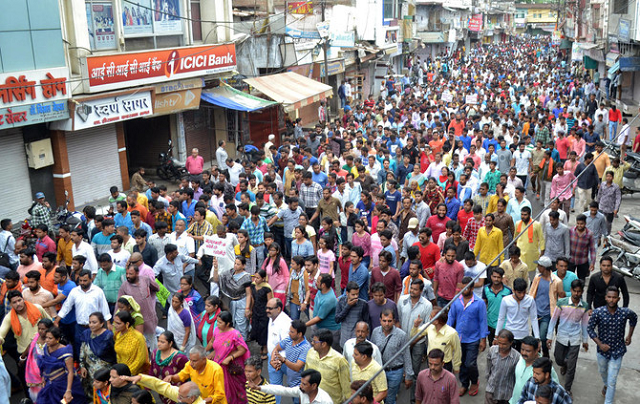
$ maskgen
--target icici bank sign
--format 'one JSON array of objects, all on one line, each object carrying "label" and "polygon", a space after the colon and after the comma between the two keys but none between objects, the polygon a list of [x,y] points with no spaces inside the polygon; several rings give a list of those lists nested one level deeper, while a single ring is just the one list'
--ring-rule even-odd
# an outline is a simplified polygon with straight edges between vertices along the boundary
[{"label": "icici bank sign", "polygon": [[217,73],[234,70],[236,66],[236,52],[234,44],[225,44],[194,47],[190,47],[94,56],[90,56],[86,58],[83,83],[85,92],[98,92],[144,85]]}]

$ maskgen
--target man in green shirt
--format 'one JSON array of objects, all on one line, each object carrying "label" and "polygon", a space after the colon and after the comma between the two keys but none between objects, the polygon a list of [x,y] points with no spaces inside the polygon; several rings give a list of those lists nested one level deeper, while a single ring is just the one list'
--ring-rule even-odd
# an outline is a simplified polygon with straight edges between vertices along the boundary
[{"label": "man in green shirt", "polygon": [[488,340],[491,347],[496,334],[496,328],[499,315],[500,306],[503,298],[513,293],[510,288],[503,284],[504,270],[505,269],[495,266],[493,267],[487,268],[487,272],[490,273],[491,285],[486,285],[483,289],[483,299],[487,307],[487,322],[489,330]]},{"label": "man in green shirt", "polygon": [[113,263],[111,257],[108,253],[104,253],[99,256],[97,260],[100,268],[94,280],[94,284],[103,290],[111,313],[114,313],[115,306],[118,299],[118,292],[124,281],[125,277],[125,269]]}]

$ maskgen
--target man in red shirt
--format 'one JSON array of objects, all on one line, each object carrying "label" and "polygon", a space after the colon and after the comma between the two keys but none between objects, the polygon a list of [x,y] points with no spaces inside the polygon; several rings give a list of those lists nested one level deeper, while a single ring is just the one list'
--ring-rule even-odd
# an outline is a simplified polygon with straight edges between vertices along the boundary
[{"label": "man in red shirt", "polygon": [[452,300],[456,293],[462,286],[462,279],[464,275],[464,267],[455,258],[457,253],[454,247],[449,247],[445,253],[444,261],[438,261],[435,265],[435,271],[433,281],[433,288],[436,295],[438,306],[443,307]]},{"label": "man in red shirt", "polygon": [[447,206],[443,203],[439,203],[436,208],[436,215],[433,215],[428,218],[426,223],[426,227],[430,229],[432,233],[432,241],[437,242],[440,235],[446,231],[446,222],[452,219],[446,216],[447,212]]},{"label": "man in red shirt", "polygon": [[472,212],[473,205],[473,201],[470,199],[463,201],[464,205],[463,204],[463,209],[458,212],[458,221],[462,230],[466,229],[467,224],[470,218],[473,217],[473,210]]},{"label": "man in red shirt", "polygon": [[192,154],[187,158],[186,163],[186,168],[188,172],[192,175],[199,175],[203,172],[204,161],[203,157],[198,155],[199,151],[197,148],[192,148]]},{"label": "man in red shirt", "polygon": [[609,112],[609,140],[611,141],[616,137],[617,133],[618,124],[622,121],[622,116],[621,111],[617,109],[616,105],[613,105]]},{"label": "man in red shirt", "polygon": [[397,302],[402,290],[402,282],[398,270],[390,265],[393,265],[392,261],[393,255],[388,251],[384,250],[379,253],[379,266],[375,267],[371,270],[371,274],[370,285],[380,282],[384,284],[386,288],[385,297],[394,301]]},{"label": "man in red shirt", "polygon": [[563,131],[558,131],[558,138],[556,141],[556,147],[558,151],[560,159],[563,163],[567,160],[569,150],[571,146],[571,140],[567,137]]},{"label": "man in red shirt", "polygon": [[425,271],[429,278],[432,279],[434,275],[434,268],[436,263],[440,258],[440,251],[437,245],[431,242],[432,230],[428,225],[419,231],[419,241],[413,245],[418,247],[420,251],[420,260]]}]

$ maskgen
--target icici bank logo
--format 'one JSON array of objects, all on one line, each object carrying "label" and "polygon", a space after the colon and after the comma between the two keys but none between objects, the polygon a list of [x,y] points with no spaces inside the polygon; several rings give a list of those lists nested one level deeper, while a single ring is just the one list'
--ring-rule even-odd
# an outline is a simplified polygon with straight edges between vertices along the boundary
[{"label": "icici bank logo", "polygon": [[179,62],[180,56],[178,50],[173,50],[170,54],[165,65],[165,76],[169,78],[173,74],[177,72],[179,66]]}]

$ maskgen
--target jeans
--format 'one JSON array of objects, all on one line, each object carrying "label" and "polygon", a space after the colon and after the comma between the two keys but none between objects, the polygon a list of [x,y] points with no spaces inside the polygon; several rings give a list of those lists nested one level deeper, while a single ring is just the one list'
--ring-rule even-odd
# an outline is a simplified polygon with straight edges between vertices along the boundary
[{"label": "jeans", "polygon": [[[419,374],[423,356],[425,352],[426,347],[426,343],[417,343],[410,349],[411,355],[412,367],[415,375]],[[411,403],[415,403],[415,389],[416,383],[413,383],[411,387],[410,392]]]},{"label": "jeans", "polygon": [[386,375],[388,388],[388,392],[387,396],[385,400],[385,404],[396,404],[396,400],[399,389],[401,384],[403,380],[404,369],[401,368],[396,370],[390,371],[386,371]]},{"label": "jeans", "polygon": [[272,233],[274,236],[274,241],[277,242],[281,249],[284,249],[285,238],[284,235],[284,228],[282,227],[272,226],[270,229]]},{"label": "jeans", "polygon": [[543,316],[539,316],[538,318],[540,337],[541,342],[543,349],[543,354],[545,357],[549,357],[549,350],[546,343],[547,337],[548,328],[550,321],[550,315],[545,315]]},{"label": "jeans", "polygon": [[471,384],[477,385],[479,376],[477,363],[477,359],[479,351],[479,341],[468,343],[461,343],[462,359],[459,376],[462,388],[469,388],[470,383]]},{"label": "jeans", "polygon": [[578,356],[580,349],[580,345],[570,346],[566,346],[556,341],[554,356],[556,363],[560,366],[566,367],[565,384],[565,390],[571,391],[572,386],[575,375]]},{"label": "jeans", "polygon": [[285,259],[285,261],[290,262],[292,257],[291,258],[292,250],[292,243],[293,239],[292,238],[284,237],[284,244],[282,247],[283,256]]},{"label": "jeans", "polygon": [[249,326],[249,320],[245,317],[246,301],[246,297],[238,300],[231,300],[229,304],[230,311],[232,315],[234,328],[240,332],[244,340],[248,340]]},{"label": "jeans", "polygon": [[[279,370],[277,370],[271,366],[271,351],[268,354],[269,363],[268,365],[269,383],[273,385],[283,385],[283,378],[286,374],[284,368],[287,367],[283,365]],[[281,396],[276,395],[276,404],[280,404]]]},{"label": "jeans", "polygon": [[607,388],[604,404],[613,404],[618,374],[620,370],[623,357],[615,359],[612,358],[608,359],[599,353],[597,353],[598,368],[604,384]]},{"label": "jeans", "polygon": [[609,124],[609,140],[611,141],[615,138],[617,134],[618,122],[616,121],[610,121]]},{"label": "jeans", "polygon": [[451,301],[446,299],[445,299],[439,296],[437,296],[437,305],[442,308],[443,308]]},{"label": "jeans", "polygon": [[266,249],[264,245],[261,246],[255,247],[254,247],[256,251],[256,258],[257,268],[255,268],[251,271],[247,271],[251,273],[255,273],[261,268],[263,263],[265,259]]},{"label": "jeans", "polygon": [[290,303],[289,306],[289,315],[291,319],[292,320],[296,320],[300,319],[300,305],[294,304],[295,303]]}]

